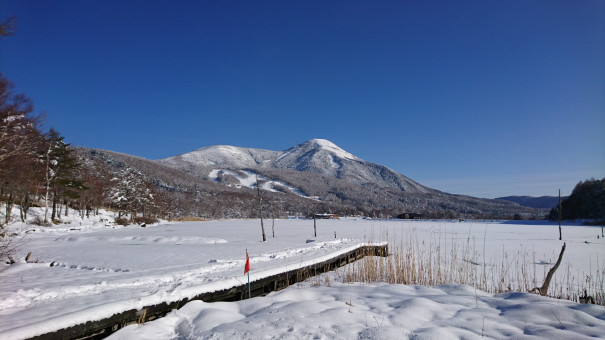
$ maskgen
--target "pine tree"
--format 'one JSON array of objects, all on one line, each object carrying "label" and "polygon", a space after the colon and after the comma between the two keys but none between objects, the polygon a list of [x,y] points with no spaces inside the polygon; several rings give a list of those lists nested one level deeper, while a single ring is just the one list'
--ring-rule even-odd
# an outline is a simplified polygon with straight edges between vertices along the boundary
[{"label": "pine tree", "polygon": [[147,211],[155,207],[155,201],[154,196],[151,190],[144,180],[144,174],[131,168],[126,168],[120,171],[119,177],[115,177],[111,180],[114,184],[111,188],[109,194],[110,202],[120,211],[118,216],[120,219],[125,212],[130,212],[132,221],[137,213],[140,212],[145,216]]},{"label": "pine tree", "polygon": [[45,166],[45,223],[48,219],[49,197],[52,193],[52,208],[51,221],[57,217],[56,210],[56,206],[61,198],[65,199],[65,204],[68,198],[76,199],[79,195],[79,192],[86,189],[82,181],[77,179],[77,171],[79,164],[68,144],[64,142],[64,137],[55,129],[51,128],[46,136],[46,145],[41,151],[41,159]]}]

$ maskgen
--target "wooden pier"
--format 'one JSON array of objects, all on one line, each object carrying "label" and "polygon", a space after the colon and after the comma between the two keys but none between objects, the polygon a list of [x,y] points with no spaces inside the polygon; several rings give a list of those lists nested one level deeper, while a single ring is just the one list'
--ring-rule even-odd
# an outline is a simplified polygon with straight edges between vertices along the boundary
[{"label": "wooden pier", "polygon": [[[242,284],[228,289],[200,294],[192,298],[185,298],[176,302],[162,303],[145,307],[139,310],[133,309],[115,314],[111,317],[96,321],[91,321],[31,338],[40,340],[53,339],[102,339],[130,324],[142,323],[163,317],[173,310],[180,308],[190,301],[199,300],[206,302],[231,301],[238,301],[248,297],[248,284]],[[296,283],[301,282],[313,276],[331,271],[367,256],[388,256],[388,244],[379,245],[363,245],[355,249],[327,260],[260,279],[251,281],[250,285],[251,297],[263,296],[273,291],[278,291]]]}]

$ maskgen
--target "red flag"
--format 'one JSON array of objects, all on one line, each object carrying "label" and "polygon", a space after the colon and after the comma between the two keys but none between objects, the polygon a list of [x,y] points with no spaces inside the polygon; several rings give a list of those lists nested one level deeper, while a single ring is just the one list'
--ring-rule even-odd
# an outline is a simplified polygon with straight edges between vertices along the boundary
[{"label": "red flag", "polygon": [[246,261],[245,265],[244,274],[245,274],[250,271],[250,265],[249,258],[247,250],[246,251]]}]

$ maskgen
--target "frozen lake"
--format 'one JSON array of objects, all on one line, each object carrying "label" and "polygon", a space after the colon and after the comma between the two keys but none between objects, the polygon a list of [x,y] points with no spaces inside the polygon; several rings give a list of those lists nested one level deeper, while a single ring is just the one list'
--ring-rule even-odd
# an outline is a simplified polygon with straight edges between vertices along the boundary
[{"label": "frozen lake", "polygon": [[[107,317],[115,313],[164,301],[172,301],[246,282],[243,272],[246,248],[250,254],[252,279],[277,268],[293,269],[305,262],[327,256],[365,242],[409,240],[411,236],[421,246],[464,244],[473,250],[472,259],[478,266],[499,264],[504,256],[509,262],[522,257],[530,260],[539,279],[556,262],[562,243],[558,238],[558,225],[542,223],[521,224],[485,222],[415,221],[397,221],[349,219],[317,221],[317,238],[313,237],[313,220],[275,220],[275,238],[272,237],[272,220],[265,220],[266,243],[261,240],[260,220],[239,220],[169,223],[142,228],[133,226],[111,228],[98,221],[75,219],[69,224],[48,228],[28,226],[37,230],[27,235],[25,244],[18,255],[23,258],[29,250],[40,263],[20,263],[0,268],[0,333],[17,337],[27,337],[73,325],[82,321]],[[563,226],[563,239],[568,245],[555,281],[568,283],[571,274],[579,285],[590,273],[605,272],[605,239],[596,237],[601,233],[600,227]]]}]

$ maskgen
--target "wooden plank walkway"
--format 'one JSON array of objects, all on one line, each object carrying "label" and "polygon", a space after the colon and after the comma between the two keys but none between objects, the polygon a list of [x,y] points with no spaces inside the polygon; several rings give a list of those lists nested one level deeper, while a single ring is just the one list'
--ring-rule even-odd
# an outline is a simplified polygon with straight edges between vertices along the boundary
[{"label": "wooden plank walkway", "polygon": [[[169,303],[163,303],[145,307],[139,310],[133,309],[115,314],[111,317],[96,321],[91,321],[45,334],[32,338],[37,340],[58,339],[102,339],[130,324],[147,322],[165,316],[173,310],[178,309],[190,301],[199,300],[206,302],[231,301],[237,301],[248,297],[248,286],[245,284],[219,291],[204,293],[191,298],[185,298],[181,300]],[[367,256],[388,256],[388,244],[363,245],[355,249],[327,260],[260,279],[251,282],[251,297],[263,296],[273,291],[278,291],[296,283],[301,282],[315,275],[331,271]]]}]

